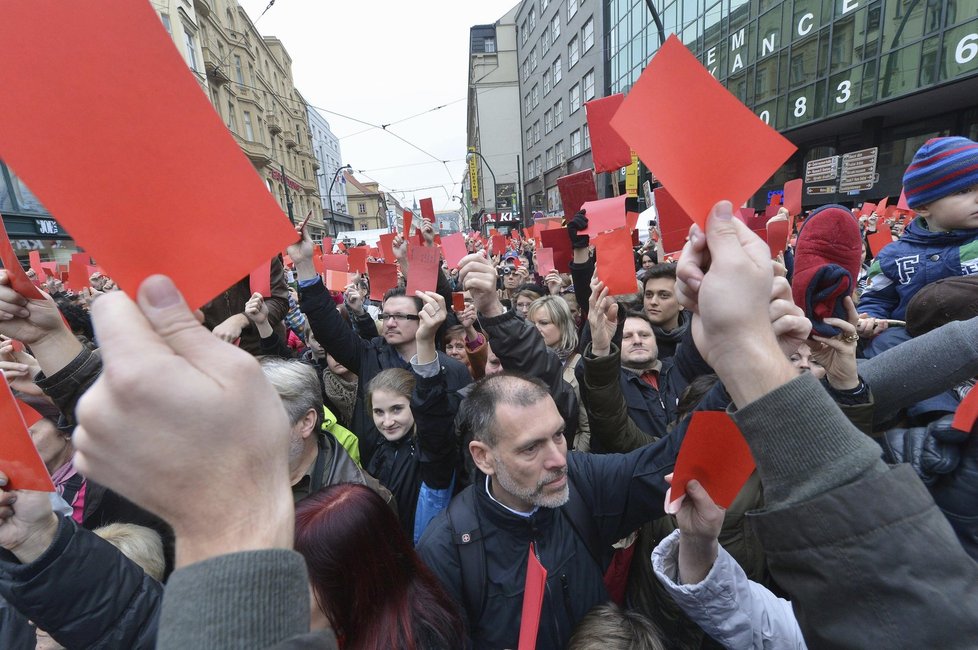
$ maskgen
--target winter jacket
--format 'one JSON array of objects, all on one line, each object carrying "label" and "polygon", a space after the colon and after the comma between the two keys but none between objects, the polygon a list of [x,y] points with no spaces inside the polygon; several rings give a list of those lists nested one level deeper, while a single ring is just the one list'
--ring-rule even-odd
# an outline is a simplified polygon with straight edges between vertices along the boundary
[{"label": "winter jacket", "polygon": [[718,555],[706,578],[695,584],[683,584],[679,582],[679,559],[680,531],[672,533],[655,548],[651,558],[653,569],[659,581],[682,610],[712,638],[731,650],[804,650],[806,646],[790,603],[776,596],[763,586],[750,580],[736,561],[722,546],[718,546]]},{"label": "winter jacket", "polygon": [[[562,508],[539,508],[526,518],[514,513],[490,497],[487,478],[466,488],[475,491],[473,501],[484,547],[487,584],[484,610],[462,615],[479,622],[469,631],[475,648],[517,648],[529,546],[533,541],[541,562],[548,571],[536,648],[564,648],[576,624],[594,606],[606,601],[608,597],[602,578],[607,563],[594,557]],[[623,455],[597,455],[569,452],[567,456],[568,472],[593,519],[601,548],[607,548],[648,520],[661,516],[665,485],[663,476],[671,470],[675,451],[660,443]],[[433,520],[418,545],[418,552],[445,587],[450,597],[465,607],[460,562],[446,511]]]},{"label": "winter jacket", "polygon": [[868,284],[858,304],[858,311],[873,317],[882,318],[905,319],[907,305],[912,297],[926,285],[944,278],[978,273],[978,229],[956,230],[948,232],[934,232],[927,229],[925,220],[918,217],[909,226],[899,240],[885,247],[879,254],[871,266],[867,280]]},{"label": "winter jacket", "polygon": [[680,310],[679,316],[678,326],[674,329],[667,332],[662,327],[653,325],[653,329],[658,350],[658,358],[663,360],[674,356],[678,346],[683,340],[685,335],[691,324],[692,314],[686,310]]},{"label": "winter jacket", "polygon": [[69,650],[80,649],[154,648],[163,587],[111,544],[75,524],[70,518],[62,517],[53,544],[34,562],[22,566],[10,552],[0,550],[0,596]]},{"label": "winter jacket", "polygon": [[[316,340],[342,365],[358,376],[357,397],[350,429],[359,437],[361,458],[368,464],[382,438],[374,425],[372,417],[366,407],[366,385],[383,370],[394,368],[410,369],[410,363],[399,356],[396,350],[381,337],[368,341],[361,339],[342,318],[321,281],[300,282],[300,305],[307,318]],[[457,391],[472,382],[468,371],[463,364],[438,351],[439,362],[446,374],[447,389],[453,408],[457,408]]]}]

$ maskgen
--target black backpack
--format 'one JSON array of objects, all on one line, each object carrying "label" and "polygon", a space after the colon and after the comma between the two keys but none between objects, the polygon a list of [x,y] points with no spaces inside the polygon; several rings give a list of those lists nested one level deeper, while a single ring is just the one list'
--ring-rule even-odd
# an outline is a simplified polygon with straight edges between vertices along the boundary
[{"label": "black backpack", "polygon": [[[447,507],[447,515],[453,542],[458,552],[463,600],[468,617],[470,634],[474,631],[486,604],[487,586],[486,560],[474,490],[479,489],[481,481],[477,479],[474,484],[454,498]],[[602,549],[598,530],[593,518],[569,474],[568,473],[569,498],[567,503],[559,509],[569,520],[578,536],[584,541],[590,554],[603,572],[608,568],[613,548]]]}]

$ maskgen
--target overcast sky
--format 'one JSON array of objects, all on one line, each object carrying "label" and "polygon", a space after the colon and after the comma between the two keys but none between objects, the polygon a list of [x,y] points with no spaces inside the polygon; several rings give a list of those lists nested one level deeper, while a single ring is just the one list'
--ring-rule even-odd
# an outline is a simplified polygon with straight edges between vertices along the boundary
[{"label": "overcast sky", "polygon": [[[382,190],[405,190],[405,203],[431,196],[436,210],[458,209],[459,202],[449,197],[459,196],[466,148],[466,106],[469,27],[494,22],[518,3],[514,0],[355,0],[349,3],[332,0],[279,0],[259,19],[269,0],[239,0],[262,35],[279,37],[291,56],[295,85],[309,103],[319,108],[340,140],[343,162],[353,165],[359,179],[380,181]],[[389,127],[391,131],[431,155],[422,152],[390,134],[341,117],[330,111],[378,125],[388,124],[442,105],[446,107]],[[447,166],[435,161],[448,160]]]}]

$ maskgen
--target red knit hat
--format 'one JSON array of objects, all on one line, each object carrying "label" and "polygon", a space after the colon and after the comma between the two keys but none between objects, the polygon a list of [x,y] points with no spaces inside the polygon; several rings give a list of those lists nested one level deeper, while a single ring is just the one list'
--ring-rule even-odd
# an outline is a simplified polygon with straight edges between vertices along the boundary
[{"label": "red knit hat", "polygon": [[804,310],[806,315],[812,321],[813,333],[827,337],[835,336],[841,333],[839,329],[824,323],[825,318],[832,317],[845,319],[847,315],[842,299],[851,294],[856,284],[863,254],[863,249],[858,222],[847,208],[837,205],[828,205],[815,210],[804,223],[797,237],[792,284],[792,290],[795,303]]}]

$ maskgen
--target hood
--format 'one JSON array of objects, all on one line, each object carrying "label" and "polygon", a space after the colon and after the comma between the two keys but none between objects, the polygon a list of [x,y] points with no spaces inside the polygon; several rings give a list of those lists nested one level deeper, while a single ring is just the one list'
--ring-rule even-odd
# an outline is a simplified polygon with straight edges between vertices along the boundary
[{"label": "hood", "polygon": [[900,240],[910,243],[935,246],[936,245],[959,245],[975,238],[978,233],[978,229],[963,229],[946,232],[935,232],[927,229],[926,222],[923,217],[917,217],[909,224]]}]

